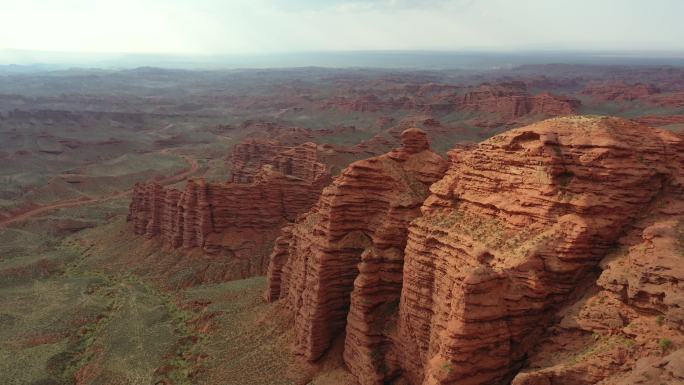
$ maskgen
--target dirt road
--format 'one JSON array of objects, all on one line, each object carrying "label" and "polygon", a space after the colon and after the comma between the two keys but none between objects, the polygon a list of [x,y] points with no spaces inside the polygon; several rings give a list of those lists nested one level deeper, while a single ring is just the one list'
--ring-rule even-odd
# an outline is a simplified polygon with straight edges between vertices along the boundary
[{"label": "dirt road", "polygon": [[[48,205],[41,206],[5,219],[0,220],[0,229],[14,223],[20,222],[47,212],[58,209],[65,208],[76,207],[90,204],[101,203],[123,197],[131,193],[131,189],[125,191],[115,193],[105,197],[95,198],[84,197],[56,202]],[[182,171],[177,174],[155,181],[163,185],[173,184],[183,180],[193,175],[199,168],[198,162],[194,159],[185,155],[180,155],[189,163],[189,168]]]}]

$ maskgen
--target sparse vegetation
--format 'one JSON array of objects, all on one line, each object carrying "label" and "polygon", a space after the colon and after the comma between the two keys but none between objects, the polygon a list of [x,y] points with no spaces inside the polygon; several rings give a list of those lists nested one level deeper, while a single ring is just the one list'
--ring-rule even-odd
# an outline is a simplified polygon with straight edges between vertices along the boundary
[{"label": "sparse vegetation", "polygon": [[567,361],[571,365],[579,363],[603,353],[614,347],[619,346],[628,349],[632,349],[636,346],[636,342],[634,339],[621,335],[603,336],[595,331],[591,336],[592,343],[583,350],[578,352]]},{"label": "sparse vegetation", "polygon": [[[366,157],[397,144],[398,133],[408,125],[426,128],[434,150],[444,153],[461,141],[477,142],[518,124],[543,119],[534,113],[514,120],[503,113],[461,110],[459,103],[468,75],[433,71],[373,71],[369,72],[309,68],[305,70],[168,72],[156,69],[125,71],[74,70],[43,74],[37,82],[28,77],[3,76],[0,88],[7,104],[0,115],[0,218],[19,208],[80,198],[89,199],[129,190],[134,183],[174,173],[188,167],[181,154],[197,160],[200,166],[195,175],[225,182],[231,170],[224,160],[235,144],[246,137],[276,138],[288,144],[308,141],[345,147],[332,163],[337,170],[359,157]],[[319,365],[329,372],[315,375],[288,353],[293,341],[291,317],[277,304],[267,304],[260,298],[266,286],[263,276],[216,284],[200,284],[199,274],[213,269],[225,259],[214,255],[206,266],[181,265],[177,262],[189,251],[162,251],[154,241],[131,237],[125,221],[129,196],[85,206],[56,209],[0,229],[0,385],[67,385],[80,375],[86,384],[142,385],[164,383],[179,385],[354,384],[338,355],[332,354]],[[450,230],[450,236],[467,238],[467,244],[444,259],[453,264],[474,244],[488,251],[473,272],[481,275],[515,264],[530,253],[555,251],[557,229],[539,227],[534,231],[480,215],[455,210],[452,214],[418,219],[438,222],[430,241],[447,243],[442,230]],[[383,92],[420,100],[414,106],[393,110],[320,108],[328,99],[345,94],[349,98]],[[570,361],[576,362],[605,353],[612,346],[635,353],[636,340],[610,332],[583,334],[578,348],[587,347]],[[572,172],[558,173],[559,166],[536,165],[532,177],[540,183],[558,183],[560,200],[567,203],[585,196],[573,191],[578,184]],[[627,115],[675,113],[673,109],[635,103],[590,103],[583,110]],[[394,299],[374,308],[372,331],[394,336],[400,300]],[[428,194],[426,184],[395,169],[395,178],[408,184],[407,201],[394,209],[419,209],[411,199]],[[422,101],[413,90],[423,84],[460,83],[455,94],[427,91]],[[382,373],[394,362],[384,346],[371,351],[371,358]],[[678,248],[684,258],[684,221],[677,228]],[[301,222],[306,227],[320,222],[320,214],[312,213]],[[673,348],[673,341],[663,337],[657,342],[664,353]],[[441,364],[442,374],[451,375],[457,367],[451,361]],[[362,247],[368,241],[354,233],[349,246]],[[351,147],[377,135],[382,139],[368,147]],[[594,118],[572,117],[579,129]],[[257,251],[266,255],[273,245],[266,240]],[[15,109],[28,116],[22,120],[7,114]],[[486,145],[499,146],[505,138],[495,138]],[[527,274],[527,268],[506,272],[510,274]],[[654,320],[659,327],[666,321],[662,314]],[[501,189],[517,181],[501,180]],[[563,155],[561,147],[551,146],[556,155]],[[258,261],[242,257],[251,268]],[[443,110],[428,108],[433,101]],[[394,160],[382,165],[392,169]],[[549,269],[563,267],[547,263]],[[535,294],[532,285],[525,292]],[[179,187],[184,181],[171,181]]]},{"label": "sparse vegetation", "polygon": [[628,348],[631,348],[635,346],[636,345],[636,341],[632,338],[618,336],[618,338],[623,345]]},{"label": "sparse vegetation", "polygon": [[662,351],[665,352],[669,350],[672,347],[672,343],[673,344],[671,340],[667,338],[661,338],[658,340],[658,344]]}]

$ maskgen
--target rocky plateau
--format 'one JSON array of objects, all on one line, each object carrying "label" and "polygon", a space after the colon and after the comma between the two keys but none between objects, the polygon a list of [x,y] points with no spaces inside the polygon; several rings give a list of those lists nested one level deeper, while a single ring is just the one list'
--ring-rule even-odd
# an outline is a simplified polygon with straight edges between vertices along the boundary
[{"label": "rocky plateau", "polygon": [[149,67],[116,69],[0,66],[0,369],[0,385],[371,385],[659,385],[684,384],[684,209],[683,196],[684,68],[675,61],[595,57],[595,64],[515,64],[523,57],[515,54],[479,68],[450,69],[438,66],[414,69],[393,68],[283,68],[187,70]]},{"label": "rocky plateau", "polygon": [[294,316],[294,352],[313,362],[323,356],[338,338],[344,338],[343,361],[360,384],[558,385],[563,384],[671,384],[684,382],[683,350],[684,346],[684,269],[684,137],[620,118],[572,116],[552,119],[499,134],[473,147],[449,151],[449,163],[430,150],[425,132],[413,128],[402,132],[403,146],[384,155],[353,163],[323,191],[314,208],[283,229],[269,260],[266,300],[280,302]]}]

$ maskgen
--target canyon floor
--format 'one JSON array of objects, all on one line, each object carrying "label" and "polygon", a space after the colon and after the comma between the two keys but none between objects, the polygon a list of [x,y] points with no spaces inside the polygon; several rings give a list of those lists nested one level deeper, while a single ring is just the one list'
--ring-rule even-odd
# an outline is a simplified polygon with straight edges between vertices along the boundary
[{"label": "canyon floor", "polygon": [[[552,117],[570,115],[612,115],[678,133],[684,132],[684,69],[665,67],[557,65],[490,71],[413,71],[313,69],[214,71],[182,71],[147,68],[119,71],[77,70],[15,75],[2,74],[0,80],[0,383],[8,385],[271,384],[358,384],[344,360],[345,330],[338,330],[314,363],[302,358],[298,318],[283,301],[265,302],[264,293],[272,289],[265,272],[281,226],[311,209],[322,188],[354,161],[379,156],[402,145],[401,133],[412,126],[425,130],[435,153],[445,157],[451,148],[466,149],[495,135]],[[238,224],[226,223],[224,229],[240,228],[239,238],[252,242],[236,251],[236,239],[204,240],[205,247],[185,247],[202,229],[189,235],[178,229],[136,228],[140,220],[149,221],[156,197],[139,186],[158,184],[160,191],[187,191],[186,182],[199,178],[208,182],[208,191],[233,191],[229,184],[249,180],[250,191],[260,191],[243,204],[252,208],[248,215],[226,206],[231,217],[243,218],[264,233],[247,233]],[[630,349],[635,342],[610,333],[571,336],[558,329],[529,359],[528,372],[553,367],[557,362],[577,362],[621,346]],[[677,329],[650,309],[638,325],[661,338],[638,345],[665,354],[681,348]],[[295,210],[280,199],[305,184]],[[130,220],[129,205],[138,198],[143,216]],[[585,302],[613,300],[589,290]],[[654,384],[663,366],[652,370],[653,382],[643,378],[632,383]],[[682,223],[673,227],[684,251]],[[274,223],[256,223],[255,217],[276,216]],[[272,170],[300,178],[273,178]],[[575,356],[557,357],[569,345]],[[226,257],[242,259],[239,264],[226,264]],[[167,229],[180,244],[168,243]],[[405,183],[413,188],[418,182],[408,179]],[[401,196],[401,203],[418,198]],[[609,316],[595,313],[598,320]]]}]

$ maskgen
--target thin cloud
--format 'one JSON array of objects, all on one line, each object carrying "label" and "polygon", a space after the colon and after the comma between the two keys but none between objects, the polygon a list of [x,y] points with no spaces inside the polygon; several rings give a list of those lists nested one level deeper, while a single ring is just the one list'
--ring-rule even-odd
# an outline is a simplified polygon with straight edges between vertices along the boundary
[{"label": "thin cloud", "polygon": [[215,55],[254,53],[353,50],[527,50],[542,49],[565,50],[684,50],[684,24],[680,20],[684,10],[684,1],[676,0],[645,1],[641,0],[585,0],[563,1],[535,0],[190,0],[38,0],[27,1],[0,0],[0,48],[53,51],[167,53]]},{"label": "thin cloud", "polygon": [[467,6],[473,3],[474,0],[293,0],[272,0],[273,5],[281,9],[291,11],[341,11],[348,12],[357,11],[359,12],[377,10],[382,10],[386,11],[399,10],[421,9],[428,8],[437,9],[449,6]]}]

